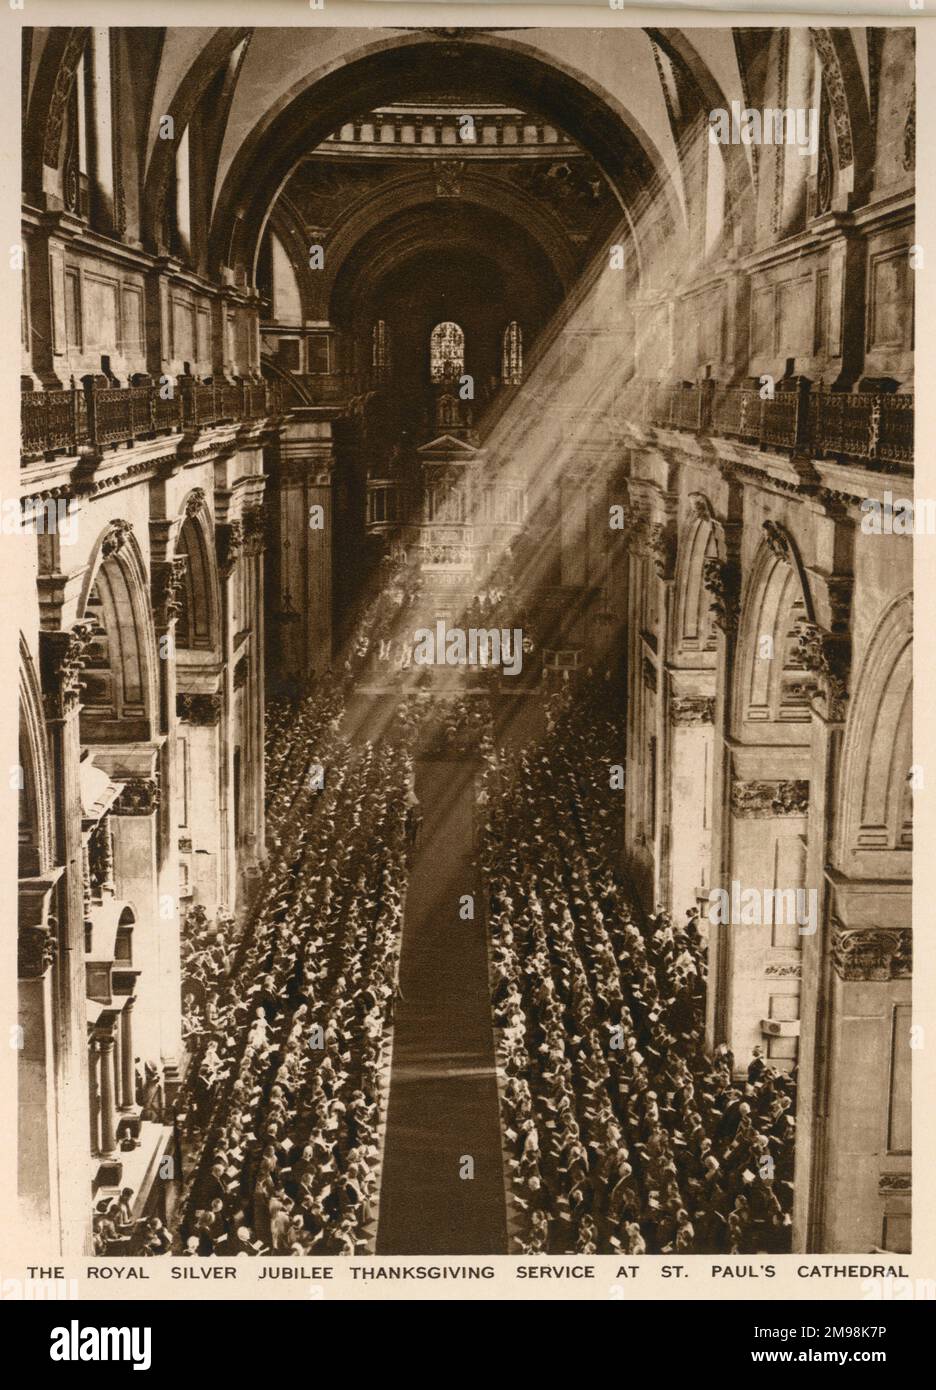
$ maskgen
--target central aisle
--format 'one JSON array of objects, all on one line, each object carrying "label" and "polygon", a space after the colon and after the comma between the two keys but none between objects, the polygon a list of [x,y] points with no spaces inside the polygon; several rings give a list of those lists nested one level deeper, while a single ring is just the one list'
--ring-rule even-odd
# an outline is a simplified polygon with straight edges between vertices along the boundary
[{"label": "central aisle", "polygon": [[[471,864],[475,767],[464,759],[421,760],[416,763],[416,790],[425,820],[409,882],[401,946],[400,981],[403,997],[396,1002],[390,1088],[376,1250],[381,1255],[506,1254],[505,1201],[483,907],[480,886]],[[474,921],[461,921],[458,902],[464,894],[474,894]],[[474,1160],[474,1178],[459,1177],[465,1155]]]}]

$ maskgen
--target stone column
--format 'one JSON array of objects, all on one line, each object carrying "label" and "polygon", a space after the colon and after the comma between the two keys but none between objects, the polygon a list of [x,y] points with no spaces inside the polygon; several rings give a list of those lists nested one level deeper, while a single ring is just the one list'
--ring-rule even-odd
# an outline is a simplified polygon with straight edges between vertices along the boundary
[{"label": "stone column", "polygon": [[114,177],[113,118],[111,88],[111,45],[109,28],[96,28],[91,29],[89,74],[92,93],[92,119],[86,126],[93,180],[91,194],[92,210],[96,228],[112,230],[114,221]]},{"label": "stone column", "polygon": [[177,693],[176,706],[180,737],[184,739],[187,751],[189,788],[187,834],[191,841],[191,884],[194,901],[203,906],[210,918],[216,915],[221,900],[221,873],[223,854],[220,803],[220,785],[222,757],[220,731],[222,696],[218,693],[183,693]]},{"label": "stone column", "polygon": [[116,1106],[115,1039],[112,1027],[100,1037],[100,1131],[101,1155],[105,1158],[112,1158],[116,1153]]},{"label": "stone column", "polygon": [[180,1061],[182,1049],[180,1012],[181,986],[179,876],[179,803],[176,702],[177,674],[175,639],[181,589],[185,579],[186,559],[175,556],[167,559],[168,533],[164,523],[150,523],[154,558],[151,562],[151,595],[160,671],[160,732],[166,736],[158,754],[157,773],[160,792],[156,818],[157,836],[156,853],[157,893],[161,904],[176,899],[173,917],[161,917],[158,938],[158,973],[160,1008],[161,1061],[164,1068],[174,1069]]},{"label": "stone column", "polygon": [[134,1057],[133,1016],[134,996],[126,1000],[120,1016],[120,1111],[133,1111],[135,1107],[135,1080]]},{"label": "stone column", "polygon": [[85,995],[83,870],[79,774],[80,752],[78,717],[81,669],[92,638],[93,623],[81,621],[68,630],[40,632],[40,662],[54,794],[55,858],[64,870],[58,887],[56,959],[53,1008],[56,1025],[56,1072],[57,1150],[62,1159],[58,1168],[62,1254],[84,1254],[90,1247],[90,1159],[86,1159],[88,1130],[87,1021]]},{"label": "stone column", "polygon": [[245,538],[245,594],[248,611],[244,614],[244,622],[251,634],[250,648],[244,659],[248,662],[242,698],[245,742],[242,772],[245,840],[248,860],[243,867],[248,874],[255,874],[265,857],[264,696],[264,568],[265,514],[262,504],[254,504],[244,514]]},{"label": "stone column", "polygon": [[235,518],[216,525],[216,543],[221,604],[221,655],[222,659],[220,743],[220,824],[221,828],[220,893],[222,902],[233,912],[237,901],[237,872],[235,835],[234,722],[234,643],[238,612],[235,584],[244,541],[243,521],[239,518]]},{"label": "stone column", "polygon": [[149,748],[141,760],[150,770],[127,779],[111,813],[114,836],[115,870],[119,897],[132,903],[137,913],[133,936],[133,969],[139,972],[137,983],[137,1045],[140,1055],[158,1066],[170,1052],[166,1030],[174,1026],[180,1009],[178,999],[166,999],[161,969],[166,948],[173,944],[178,951],[178,905],[173,896],[160,898],[157,862],[157,811],[160,793],[155,774],[156,749]]},{"label": "stone column", "polygon": [[281,591],[277,598],[277,611],[288,612],[290,607],[299,612],[301,622],[282,625],[289,646],[283,657],[283,674],[306,682],[330,668],[333,652],[332,579],[334,534],[333,459],[331,426],[328,421],[288,426],[288,437],[280,441],[279,532],[284,541],[280,567]]},{"label": "stone column", "polygon": [[[849,390],[854,387],[862,371],[864,342],[866,267],[866,243],[847,226],[843,226],[840,235],[830,242],[828,256],[828,354],[830,365],[839,367],[833,384],[837,390]],[[829,214],[830,222],[846,222],[847,215]]]},{"label": "stone column", "polygon": [[[654,804],[657,808],[653,850],[653,907],[666,901],[666,891],[670,878],[670,862],[672,839],[672,828],[668,812],[672,773],[671,728],[669,718],[670,675],[667,669],[666,656],[671,650],[671,639],[675,570],[675,528],[671,516],[664,510],[657,515],[650,527],[646,540],[652,561],[650,582],[657,585],[657,651],[660,655],[657,665],[657,685],[654,713],[657,757],[655,767],[650,769],[650,775],[655,777]],[[671,903],[671,907],[678,913],[679,905]]]},{"label": "stone column", "polygon": [[[802,965],[794,1218],[794,1249],[847,1249],[840,1241],[861,1228],[853,1223],[859,1208],[877,1213],[878,1137],[889,1128],[886,1116],[867,1113],[891,1090],[884,1060],[891,1053],[888,1029],[881,1018],[870,1022],[880,1006],[887,1014],[892,1004],[877,990],[868,994],[841,985],[860,978],[855,957],[836,956],[829,944],[840,936],[841,923],[864,922],[884,903],[883,920],[890,925],[908,903],[887,896],[880,899],[863,884],[854,912],[840,875],[830,870],[837,864],[836,811],[851,679],[851,646],[854,532],[837,514],[837,509],[817,500],[810,505],[817,554],[808,574],[816,621],[799,623],[799,645],[804,672],[815,683],[811,697],[810,800],[807,851],[807,885],[817,890],[819,931],[802,937]],[[882,1243],[879,1221],[874,1235],[859,1249]],[[881,1049],[873,1059],[867,1057],[869,1044]],[[855,1113],[864,1116],[861,1126],[855,1125]],[[872,1080],[874,1069],[880,1073],[879,1085]],[[894,978],[886,971],[874,978]],[[847,1005],[843,1016],[837,1005]]]},{"label": "stone column", "polygon": [[696,906],[699,889],[707,886],[710,872],[713,757],[713,733],[715,697],[703,694],[682,694],[672,691],[669,703],[669,777],[667,787],[668,814],[667,819],[670,835],[667,880],[662,889],[663,900],[669,902],[675,921],[683,923],[685,910]]},{"label": "stone column", "polygon": [[[716,686],[712,746],[712,809],[710,886],[724,886],[730,883],[730,844],[728,812],[731,777],[730,754],[726,739],[731,717],[731,691],[740,605],[740,570],[734,536],[726,558],[715,558],[704,573],[703,583],[711,597],[712,616],[717,632]],[[732,941],[730,927],[708,924],[708,979],[706,999],[706,1047],[710,1049],[728,1039]],[[702,919],[707,919],[707,902]]]},{"label": "stone column", "polygon": [[827,990],[823,1003],[822,1055],[813,1093],[801,1084],[796,1131],[805,1125],[810,1142],[797,1144],[793,1249],[844,1252],[879,1247],[902,1254],[910,1251],[912,939],[910,926],[891,927],[895,916],[909,920],[910,891],[898,905],[888,885],[860,882],[842,887],[850,911],[862,916],[877,911],[879,923],[847,927],[833,917],[825,934],[829,970],[824,976]]},{"label": "stone column", "polygon": [[[733,748],[728,814],[728,868],[724,885],[731,924],[717,929],[729,939],[730,972],[727,982],[726,1038],[740,1066],[747,1062],[755,1045],[765,1046],[762,1020],[773,1020],[782,1032],[764,1047],[776,1065],[790,1067],[797,1057],[801,950],[810,922],[797,920],[810,907],[810,899],[797,896],[810,887],[805,843],[811,814],[809,751],[792,745],[781,750],[769,747]],[[765,891],[784,894],[783,899],[766,899]],[[772,920],[766,920],[769,900]]]},{"label": "stone column", "polygon": [[93,1035],[89,1040],[88,1048],[89,1062],[89,1093],[91,1153],[95,1156],[101,1155],[101,1081],[100,1052],[97,1040]]},{"label": "stone column", "polygon": [[55,881],[52,877],[31,881],[37,892],[24,891],[26,881],[20,881],[18,957],[18,1023],[20,1031],[17,1065],[17,1192],[32,1237],[53,1251],[58,1248],[60,1236],[59,1157],[56,1128],[56,1081],[54,999],[54,936],[47,918],[47,906]]},{"label": "stone column", "polygon": [[66,318],[65,248],[68,242],[83,230],[83,223],[72,213],[63,210],[43,213],[38,229],[31,234],[27,243],[30,270],[29,283],[31,342],[31,371],[43,387],[55,389],[69,386],[68,348]]}]

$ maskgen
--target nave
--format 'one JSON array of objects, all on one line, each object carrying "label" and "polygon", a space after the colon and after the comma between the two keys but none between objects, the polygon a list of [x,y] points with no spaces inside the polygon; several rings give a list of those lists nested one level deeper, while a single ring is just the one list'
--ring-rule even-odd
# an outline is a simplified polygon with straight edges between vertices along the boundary
[{"label": "nave", "polygon": [[778,1251],[789,1247],[793,1154],[793,1079],[754,1056],[740,1085],[727,1047],[703,1053],[704,936],[694,910],[681,927],[664,913],[642,918],[615,853],[626,792],[611,785],[621,737],[607,681],[587,674],[542,696],[395,694],[390,700],[358,695],[360,657],[330,691],[269,707],[267,736],[270,863],[244,923],[189,917],[184,952],[184,1025],[193,1060],[175,1106],[174,1137],[183,1180],[170,1219],[121,1224],[119,1204],[95,1217],[97,1253],[227,1255],[728,1252]]}]

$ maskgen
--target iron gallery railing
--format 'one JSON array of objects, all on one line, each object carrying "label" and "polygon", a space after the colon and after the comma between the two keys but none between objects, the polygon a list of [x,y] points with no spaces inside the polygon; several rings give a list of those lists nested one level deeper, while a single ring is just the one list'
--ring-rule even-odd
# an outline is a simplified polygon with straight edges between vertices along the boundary
[{"label": "iron gallery railing", "polygon": [[256,420],[282,411],[282,394],[279,382],[200,383],[182,377],[170,395],[159,385],[112,388],[89,383],[82,387],[21,392],[21,456],[24,462],[60,453],[77,454],[80,449],[112,446],[175,431],[189,431],[240,420]]},{"label": "iron gallery railing", "polygon": [[802,378],[789,389],[775,389],[772,396],[763,395],[758,387],[720,385],[714,382],[675,384],[631,381],[616,402],[619,417],[641,424],[731,438],[760,447],[801,452],[813,457],[858,460],[889,467],[913,463],[914,410],[912,393],[836,392],[813,386]]}]

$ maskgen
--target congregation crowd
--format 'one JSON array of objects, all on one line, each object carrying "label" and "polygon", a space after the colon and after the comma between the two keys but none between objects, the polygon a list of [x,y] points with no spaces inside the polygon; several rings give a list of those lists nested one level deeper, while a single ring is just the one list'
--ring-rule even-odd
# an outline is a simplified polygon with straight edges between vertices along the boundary
[{"label": "congregation crowd", "polygon": [[[473,756],[483,761],[475,808],[478,855],[488,894],[492,1004],[498,1040],[501,1118],[506,1144],[512,1250],[530,1253],[745,1253],[788,1249],[793,1175],[794,1073],[771,1066],[758,1049],[740,1078],[728,1049],[703,1050],[706,937],[694,910],[679,924],[663,911],[643,917],[619,861],[625,799],[608,774],[623,758],[620,718],[607,683],[587,675],[547,695],[520,746],[498,746],[491,698],[408,688],[372,730],[349,716],[355,691],[391,633],[405,626],[419,592],[404,574],[387,572],[381,593],[362,614],[344,663],[312,695],[269,703],[266,736],[267,862],[251,907],[240,919],[191,907],[182,933],[183,1031],[190,1060],[174,1109],[175,1142],[183,1176],[169,1231],[157,1217],[133,1223],[126,1193],[95,1215],[95,1248],[147,1254],[356,1254],[374,1247],[389,1058],[406,881],[422,817],[414,789],[414,757]],[[488,621],[504,595],[493,591],[476,602],[475,619]]]},{"label": "congregation crowd", "polygon": [[695,911],[680,925],[662,911],[642,921],[617,864],[624,797],[611,787],[610,766],[623,761],[619,720],[614,719],[602,681],[573,692],[570,686],[549,698],[546,737],[507,760],[491,752],[484,781],[488,816],[480,854],[489,892],[493,999],[504,1081],[501,1097],[517,1248],[528,1253],[742,1253],[788,1249],[791,1226],[794,1085],[792,1074],[769,1065],[757,1047],[742,1081],[725,1046],[709,1058],[703,1048],[705,943]]},{"label": "congregation crowd", "polygon": [[269,863],[254,914],[235,944],[224,917],[210,925],[198,911],[186,933],[186,1015],[193,1056],[175,1111],[187,1164],[174,1250],[180,1254],[355,1254],[372,1242],[379,1171],[382,1092],[386,1074],[386,1036],[393,1009],[407,865],[406,806],[401,796],[402,724],[384,742],[354,747],[342,731],[344,692],[337,682],[326,695],[270,706],[267,745]]}]

